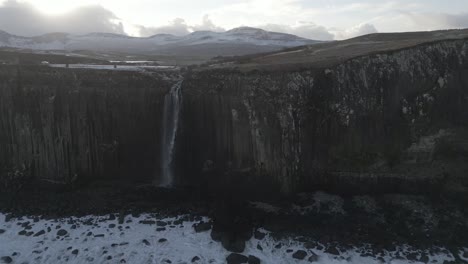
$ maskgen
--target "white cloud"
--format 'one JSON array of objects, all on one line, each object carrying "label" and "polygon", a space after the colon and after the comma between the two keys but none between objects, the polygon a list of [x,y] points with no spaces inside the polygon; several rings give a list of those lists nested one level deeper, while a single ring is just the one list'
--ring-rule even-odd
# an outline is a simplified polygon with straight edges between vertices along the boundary
[{"label": "white cloud", "polygon": [[368,23],[364,23],[344,30],[341,30],[331,31],[335,33],[334,34],[335,39],[339,40],[352,38],[367,34],[376,33],[378,32],[374,25]]},{"label": "white cloud", "polygon": [[65,32],[77,34],[83,34],[93,32],[100,32],[124,34],[124,29],[122,24],[118,17],[110,11],[100,6],[92,6],[80,7],[60,15],[49,16],[42,13],[32,5],[27,3],[21,2],[14,0],[9,0],[0,5],[0,29],[18,35],[30,36],[53,32]]},{"label": "white cloud", "polygon": [[298,24],[293,26],[286,25],[270,24],[259,27],[266,30],[286,33],[293,34],[302,37],[317,40],[333,40],[334,36],[329,30],[322,26],[317,25],[313,23],[302,22]]}]

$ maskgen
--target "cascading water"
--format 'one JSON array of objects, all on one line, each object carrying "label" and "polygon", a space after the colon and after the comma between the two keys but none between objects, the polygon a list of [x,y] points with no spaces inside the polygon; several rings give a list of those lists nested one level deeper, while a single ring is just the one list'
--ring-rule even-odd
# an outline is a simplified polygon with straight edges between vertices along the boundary
[{"label": "cascading water", "polygon": [[173,185],[174,181],[173,165],[173,161],[175,149],[175,141],[178,128],[180,104],[181,98],[181,91],[182,81],[178,81],[177,83],[172,86],[169,93],[165,97],[164,104],[163,121],[162,132],[161,175],[162,173],[159,183],[160,187],[161,186],[169,187]]}]

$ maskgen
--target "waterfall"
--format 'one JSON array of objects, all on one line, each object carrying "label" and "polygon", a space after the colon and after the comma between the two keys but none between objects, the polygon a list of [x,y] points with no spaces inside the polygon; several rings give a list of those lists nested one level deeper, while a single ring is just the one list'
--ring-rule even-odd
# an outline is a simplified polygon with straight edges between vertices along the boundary
[{"label": "waterfall", "polygon": [[174,184],[173,161],[175,149],[175,141],[178,128],[180,104],[181,98],[181,91],[182,81],[178,81],[177,83],[172,86],[169,93],[165,97],[164,102],[163,123],[162,130],[162,134],[161,165],[161,172],[162,176],[159,181],[160,186],[170,187]]}]

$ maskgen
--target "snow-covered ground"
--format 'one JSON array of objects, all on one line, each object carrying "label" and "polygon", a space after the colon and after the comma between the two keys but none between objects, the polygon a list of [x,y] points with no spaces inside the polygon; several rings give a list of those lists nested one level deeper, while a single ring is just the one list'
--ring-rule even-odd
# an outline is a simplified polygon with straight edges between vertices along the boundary
[{"label": "snow-covered ground", "polygon": [[[10,260],[14,263],[190,263],[226,263],[226,258],[230,253],[223,248],[221,244],[212,240],[209,231],[196,233],[192,226],[195,222],[184,216],[169,218],[161,218],[154,214],[145,214],[135,217],[128,215],[124,218],[108,216],[90,216],[78,218],[66,218],[54,220],[43,220],[32,217],[26,217],[10,219],[4,214],[0,214],[0,262]],[[305,249],[303,244],[293,239],[285,239],[278,241],[272,238],[266,230],[261,230],[268,234],[261,241],[254,238],[247,242],[244,256],[252,255],[258,257],[262,263],[282,264],[287,263],[311,263],[308,259],[314,254],[318,255],[317,263],[329,264],[352,263],[360,264],[383,263],[373,257],[361,257],[358,248],[345,252],[341,252],[339,256],[328,254],[322,250],[312,249]],[[383,257],[384,263],[400,264],[407,263],[420,263],[397,258],[398,254],[408,249],[400,247],[397,252],[388,252]],[[428,263],[442,263],[446,260],[455,260],[450,254],[430,255]],[[304,260],[293,259],[292,254],[297,250],[304,250],[308,253]],[[192,262],[193,258],[198,257],[198,261]],[[279,243],[283,244],[281,248],[276,247]]]}]

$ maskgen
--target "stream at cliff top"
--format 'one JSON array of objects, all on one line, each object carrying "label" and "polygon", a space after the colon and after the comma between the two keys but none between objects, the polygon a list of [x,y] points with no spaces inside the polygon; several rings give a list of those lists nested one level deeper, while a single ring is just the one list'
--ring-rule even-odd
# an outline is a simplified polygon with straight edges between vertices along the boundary
[{"label": "stream at cliff top", "polygon": [[161,168],[161,178],[158,185],[168,187],[172,186],[174,181],[173,168],[173,161],[175,146],[175,142],[178,128],[180,107],[181,96],[181,92],[182,80],[172,86],[169,92],[165,97],[164,102],[164,106],[162,131]]}]

